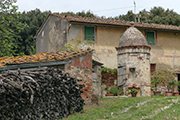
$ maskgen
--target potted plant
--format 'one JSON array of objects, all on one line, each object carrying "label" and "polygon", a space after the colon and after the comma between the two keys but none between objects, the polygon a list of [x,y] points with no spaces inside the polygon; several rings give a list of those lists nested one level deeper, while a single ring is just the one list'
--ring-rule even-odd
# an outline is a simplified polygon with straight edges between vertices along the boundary
[{"label": "potted plant", "polygon": [[120,88],[116,86],[112,86],[110,89],[110,90],[107,91],[107,95],[106,96],[109,94],[113,96],[117,96],[118,94],[122,94],[123,92],[123,90],[122,89],[118,89]]},{"label": "potted plant", "polygon": [[173,90],[177,84],[175,79],[175,75],[170,71],[163,71],[163,82],[162,82],[165,86],[167,89],[166,93],[164,94],[167,96],[172,96],[173,92]]},{"label": "potted plant", "polygon": [[179,92],[178,91],[174,91],[173,94],[173,96],[179,96]]},{"label": "potted plant", "polygon": [[128,94],[131,94],[133,96],[131,97],[136,97],[136,96],[138,92],[138,90],[134,88],[130,90],[129,89]]},{"label": "potted plant", "polygon": [[155,96],[156,95],[160,95],[161,91],[158,91],[157,89],[158,85],[162,82],[161,75],[162,77],[162,73],[160,72],[155,73],[157,72],[155,72],[151,74],[151,88],[153,91]]},{"label": "potted plant", "polygon": [[167,88],[168,91],[167,91],[165,95],[168,96],[172,96],[173,93],[173,89],[176,84],[176,80],[173,80],[169,79],[166,84]]},{"label": "potted plant", "polygon": [[108,90],[106,96],[114,96],[112,95],[114,94],[109,91]]},{"label": "potted plant", "polygon": [[180,85],[180,81],[175,81],[175,85],[173,87],[173,96],[179,96],[179,92],[178,91],[174,91],[175,87],[179,87]]}]

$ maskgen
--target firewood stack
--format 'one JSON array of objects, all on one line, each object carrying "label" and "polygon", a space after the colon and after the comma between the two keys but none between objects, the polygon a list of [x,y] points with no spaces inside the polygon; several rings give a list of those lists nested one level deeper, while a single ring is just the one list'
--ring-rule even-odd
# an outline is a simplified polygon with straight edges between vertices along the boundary
[{"label": "firewood stack", "polygon": [[66,117],[72,113],[81,111],[83,109],[84,101],[80,95],[82,91],[79,90],[84,86],[78,84],[78,79],[70,77],[69,73],[64,73],[61,69],[55,68],[39,68],[34,70],[28,71],[19,71],[21,70],[13,71],[7,71],[1,74],[0,75],[0,120],[12,120],[10,119],[19,120],[39,120],[43,119],[52,120],[60,119]]}]

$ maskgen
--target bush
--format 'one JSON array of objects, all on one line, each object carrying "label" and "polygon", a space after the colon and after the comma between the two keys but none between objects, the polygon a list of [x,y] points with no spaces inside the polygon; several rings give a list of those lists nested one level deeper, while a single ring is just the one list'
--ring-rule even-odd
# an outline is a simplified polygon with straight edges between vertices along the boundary
[{"label": "bush", "polygon": [[111,93],[115,96],[117,96],[117,93],[119,93],[123,94],[123,90],[116,86],[112,86],[108,92],[107,90],[107,94]]},{"label": "bush", "polygon": [[175,74],[173,72],[164,70],[162,71],[160,71],[156,73],[152,73],[151,76],[151,84],[153,85],[154,84],[155,85],[155,89],[157,90],[157,86],[160,84],[167,87],[168,91],[172,90],[173,87],[177,86],[177,83],[175,79]]}]

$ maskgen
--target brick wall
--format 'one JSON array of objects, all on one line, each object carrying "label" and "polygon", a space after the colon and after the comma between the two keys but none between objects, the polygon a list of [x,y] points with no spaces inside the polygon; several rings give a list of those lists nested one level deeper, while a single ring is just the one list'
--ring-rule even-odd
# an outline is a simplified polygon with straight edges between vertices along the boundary
[{"label": "brick wall", "polygon": [[82,97],[85,101],[85,103],[91,102],[92,94],[92,54],[88,53],[90,54],[87,54],[83,56],[78,57],[74,59],[68,64],[66,64],[65,68],[65,72],[71,73],[69,74],[73,77],[79,78],[77,79],[81,79],[83,80],[78,83],[83,84],[86,86],[81,90],[85,91],[81,94]]},{"label": "brick wall", "polygon": [[114,81],[117,80],[117,71],[116,73],[106,72],[102,72],[102,84],[104,84],[109,86],[114,85]]}]

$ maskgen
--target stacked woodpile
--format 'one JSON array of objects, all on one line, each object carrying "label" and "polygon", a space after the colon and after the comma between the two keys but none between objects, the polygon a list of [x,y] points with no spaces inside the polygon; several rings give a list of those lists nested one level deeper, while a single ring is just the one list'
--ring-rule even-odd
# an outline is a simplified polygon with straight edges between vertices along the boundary
[{"label": "stacked woodpile", "polygon": [[13,71],[7,71],[0,74],[0,120],[9,120],[13,119],[22,120],[39,120],[43,119],[52,120],[58,119],[66,117],[73,112],[78,112],[83,109],[84,101],[80,96],[81,92],[80,89],[84,86],[78,84],[78,80],[74,78],[70,77],[68,73],[64,73],[61,69],[53,68],[39,68],[34,70],[28,71],[19,71],[21,70]]}]

